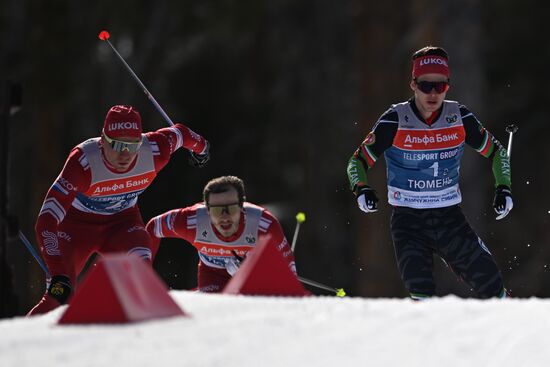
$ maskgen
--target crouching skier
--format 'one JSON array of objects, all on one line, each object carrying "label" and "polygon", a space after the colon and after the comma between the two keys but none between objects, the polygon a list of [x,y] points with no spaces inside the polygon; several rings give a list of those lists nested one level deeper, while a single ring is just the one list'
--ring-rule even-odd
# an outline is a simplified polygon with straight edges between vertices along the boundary
[{"label": "crouching skier", "polygon": [[47,312],[67,302],[75,289],[77,276],[93,253],[123,252],[139,256],[151,263],[157,249],[153,245],[144,225],[137,203],[138,197],[152,182],[157,174],[168,162],[172,154],[182,146],[191,152],[190,162],[196,166],[203,166],[209,159],[209,144],[205,139],[182,124],[143,134],[140,113],[132,107],[119,105],[111,108],[107,113],[101,137],[91,138],[73,148],[61,172],[46,195],[35,226],[35,233],[51,276],[46,282],[46,292],[40,301],[27,315],[33,315]]},{"label": "crouching skier", "polygon": [[188,207],[169,211],[150,220],[146,228],[157,248],[161,238],[171,237],[183,239],[190,243],[197,249],[199,258],[198,267],[198,290],[204,292],[220,292],[239,268],[240,260],[257,245],[265,243],[266,246],[273,246],[281,252],[291,271],[296,274],[294,257],[278,220],[268,211],[264,208],[245,201],[245,190],[243,181],[239,178],[234,176],[223,176],[211,180],[206,185],[203,191],[204,202]]}]

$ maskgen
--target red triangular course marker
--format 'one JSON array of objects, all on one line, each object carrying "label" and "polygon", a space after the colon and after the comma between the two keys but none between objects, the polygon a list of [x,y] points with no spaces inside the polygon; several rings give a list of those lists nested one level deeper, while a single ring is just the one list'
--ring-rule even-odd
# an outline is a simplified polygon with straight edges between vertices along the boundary
[{"label": "red triangular course marker", "polygon": [[104,256],[94,269],[87,276],[77,290],[68,307],[57,323],[62,324],[117,323],[125,323],[176,316],[181,316],[185,315],[179,306],[172,300],[164,283],[155,273],[151,266],[135,255],[115,254]]},{"label": "red triangular course marker", "polygon": [[283,257],[282,253],[273,246],[261,245],[250,252],[238,271],[227,284],[222,293],[229,294],[255,295],[268,296],[308,296],[310,294],[301,284],[294,273],[290,270],[287,262]]}]

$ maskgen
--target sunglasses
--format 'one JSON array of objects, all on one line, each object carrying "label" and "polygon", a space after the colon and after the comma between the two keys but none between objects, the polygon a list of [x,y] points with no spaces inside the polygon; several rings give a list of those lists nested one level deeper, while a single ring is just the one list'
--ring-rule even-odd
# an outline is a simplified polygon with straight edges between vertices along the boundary
[{"label": "sunglasses", "polygon": [[103,137],[107,143],[114,151],[119,152],[128,151],[129,153],[133,153],[137,152],[140,148],[142,144],[142,139],[138,142],[127,142],[109,138],[106,134],[103,134]]},{"label": "sunglasses", "polygon": [[210,214],[215,217],[219,217],[223,215],[224,212],[228,214],[229,215],[233,215],[239,212],[241,208],[241,204],[239,203],[231,203],[233,204],[215,205],[208,205],[208,209]]},{"label": "sunglasses", "polygon": [[439,94],[446,92],[449,88],[449,82],[447,81],[415,81],[416,84],[419,90],[425,94],[430,94],[434,89],[438,95]]}]

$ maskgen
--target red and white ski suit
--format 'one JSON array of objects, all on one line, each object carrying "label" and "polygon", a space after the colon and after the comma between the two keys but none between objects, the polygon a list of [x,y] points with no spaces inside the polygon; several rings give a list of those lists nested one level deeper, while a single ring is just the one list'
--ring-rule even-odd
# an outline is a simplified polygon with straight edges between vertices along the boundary
[{"label": "red and white ski suit", "polygon": [[201,203],[188,207],[169,211],[150,220],[146,227],[154,243],[159,243],[161,238],[171,237],[183,239],[190,243],[197,249],[199,258],[197,279],[199,291],[208,292],[220,292],[231,278],[227,269],[235,259],[233,251],[237,253],[239,257],[245,257],[247,253],[259,245],[275,246],[282,254],[288,263],[289,268],[296,274],[294,257],[278,220],[265,208],[247,202],[243,204],[244,211],[241,215],[238,229],[236,233],[229,237],[223,237],[211,223],[210,218],[205,205]]},{"label": "red and white ski suit", "polygon": [[[122,252],[135,254],[151,262],[156,251],[146,230],[137,203],[138,196],[152,183],[157,173],[169,162],[172,153],[181,147],[197,153],[202,153],[206,145],[205,139],[181,124],[143,134],[143,143],[134,161],[128,170],[122,173],[111,169],[109,163],[105,160],[99,138],[92,138],[73,148],[61,172],[46,195],[35,226],[35,232],[43,257],[52,276],[65,275],[70,279],[74,294],[77,276],[82,270],[90,256],[94,253]],[[47,294],[29,314],[44,313],[60,305]]]}]

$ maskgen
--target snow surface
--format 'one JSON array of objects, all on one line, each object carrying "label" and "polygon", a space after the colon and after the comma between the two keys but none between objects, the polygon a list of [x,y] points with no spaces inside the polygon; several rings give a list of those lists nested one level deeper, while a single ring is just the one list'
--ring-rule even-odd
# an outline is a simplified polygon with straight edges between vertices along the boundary
[{"label": "snow surface", "polygon": [[365,366],[550,366],[550,300],[532,299],[515,299],[480,301],[448,297],[421,302],[399,299],[379,299],[320,297],[291,298],[234,296],[193,293],[188,291],[171,291],[171,295],[188,316],[124,325],[61,326],[55,324],[67,306],[62,307],[45,315],[28,318],[19,317],[0,321],[0,367],[51,366],[113,366],[117,367],[162,366]]}]

